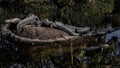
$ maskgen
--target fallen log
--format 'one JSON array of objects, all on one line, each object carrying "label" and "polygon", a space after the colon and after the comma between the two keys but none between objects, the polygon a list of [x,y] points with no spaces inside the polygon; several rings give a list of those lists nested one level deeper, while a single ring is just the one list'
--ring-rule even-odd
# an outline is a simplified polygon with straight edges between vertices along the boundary
[{"label": "fallen log", "polygon": [[[62,53],[70,52],[71,50],[71,45],[73,50],[79,49],[86,50],[93,50],[97,49],[102,48],[101,46],[100,48],[100,44],[96,44],[94,47],[94,45],[92,46],[86,47],[88,42],[90,42],[91,46],[93,44],[95,44],[95,39],[93,40],[91,40],[92,36],[91,38],[86,36],[86,37],[79,36],[73,31],[69,28],[64,25],[65,24],[57,23],[49,22],[49,20],[46,24],[46,22],[40,22],[40,26],[36,26],[35,23],[36,23],[35,21],[37,21],[39,22],[37,18],[36,20],[37,17],[33,16],[31,18],[27,17],[29,18],[25,19],[20,22],[18,22],[22,24],[18,24],[15,26],[19,26],[18,29],[8,29],[12,26],[5,26],[7,25],[11,25],[11,23],[7,23],[3,26],[2,33],[7,40],[15,44],[18,49],[20,49],[21,53],[24,55],[28,55],[32,57],[48,56],[54,56],[59,55],[60,51],[61,48],[63,50]],[[44,24],[46,25],[44,26],[48,26],[47,29],[49,26],[49,28],[53,27],[52,28],[60,29],[65,32],[70,33],[70,35],[57,38],[43,39],[45,40],[36,38],[31,38],[24,36],[25,37],[21,36],[20,36],[17,34],[16,33],[19,28],[22,28],[26,26],[26,25],[28,26],[33,25],[32,29],[36,28],[39,29]],[[31,29],[29,29],[26,31],[30,31]],[[103,46],[103,48],[105,48],[104,45]],[[35,20],[34,22],[33,20],[35,19]],[[45,28],[47,27],[45,27],[43,27]],[[26,22],[28,23],[25,23]],[[29,36],[29,33],[28,34]],[[83,48],[84,47],[86,48]],[[108,48],[109,50],[109,47]]]},{"label": "fallen log", "polygon": [[11,23],[9,22],[13,23],[18,22],[22,19],[16,18],[11,18],[13,19],[9,19],[4,22],[7,23]]}]

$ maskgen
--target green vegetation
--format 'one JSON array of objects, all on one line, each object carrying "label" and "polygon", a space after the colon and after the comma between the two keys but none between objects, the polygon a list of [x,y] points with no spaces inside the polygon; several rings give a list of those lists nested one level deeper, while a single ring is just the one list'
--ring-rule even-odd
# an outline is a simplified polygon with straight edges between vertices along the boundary
[{"label": "green vegetation", "polygon": [[97,28],[99,24],[99,27],[102,23],[103,19],[104,19],[106,14],[111,12],[113,8],[113,6],[114,0],[34,0],[36,1],[32,0],[19,0],[21,1],[15,0],[1,0],[0,3],[0,16],[2,20],[8,19],[9,18],[18,17],[22,17],[29,14],[29,13],[33,13],[39,16],[41,20],[42,19],[43,19],[47,18],[51,20],[55,21],[55,20],[64,22],[65,23],[74,25],[79,26],[92,26],[90,27],[97,26]]}]

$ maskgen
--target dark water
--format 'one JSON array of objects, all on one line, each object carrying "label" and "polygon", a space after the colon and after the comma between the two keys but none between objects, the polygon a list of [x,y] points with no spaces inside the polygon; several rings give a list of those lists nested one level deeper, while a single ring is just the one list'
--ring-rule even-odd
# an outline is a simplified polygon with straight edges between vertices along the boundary
[{"label": "dark water", "polygon": [[[29,56],[23,55],[22,54],[20,50],[20,49],[17,48],[17,45],[13,44],[15,43],[10,42],[5,39],[4,40],[4,35],[3,37],[1,33],[0,44],[0,68],[120,68],[120,50],[119,41],[112,41],[108,43],[115,45],[113,46],[113,50],[111,47],[111,51],[107,51],[107,48],[106,50],[101,48],[101,49],[92,50],[88,51],[84,50],[72,50],[72,46],[71,49],[71,51],[66,53],[63,53],[64,50],[63,50],[61,46],[59,50],[59,55],[57,56],[47,56],[43,57],[41,56],[34,58],[30,58]],[[108,35],[107,37],[109,37]]]}]

